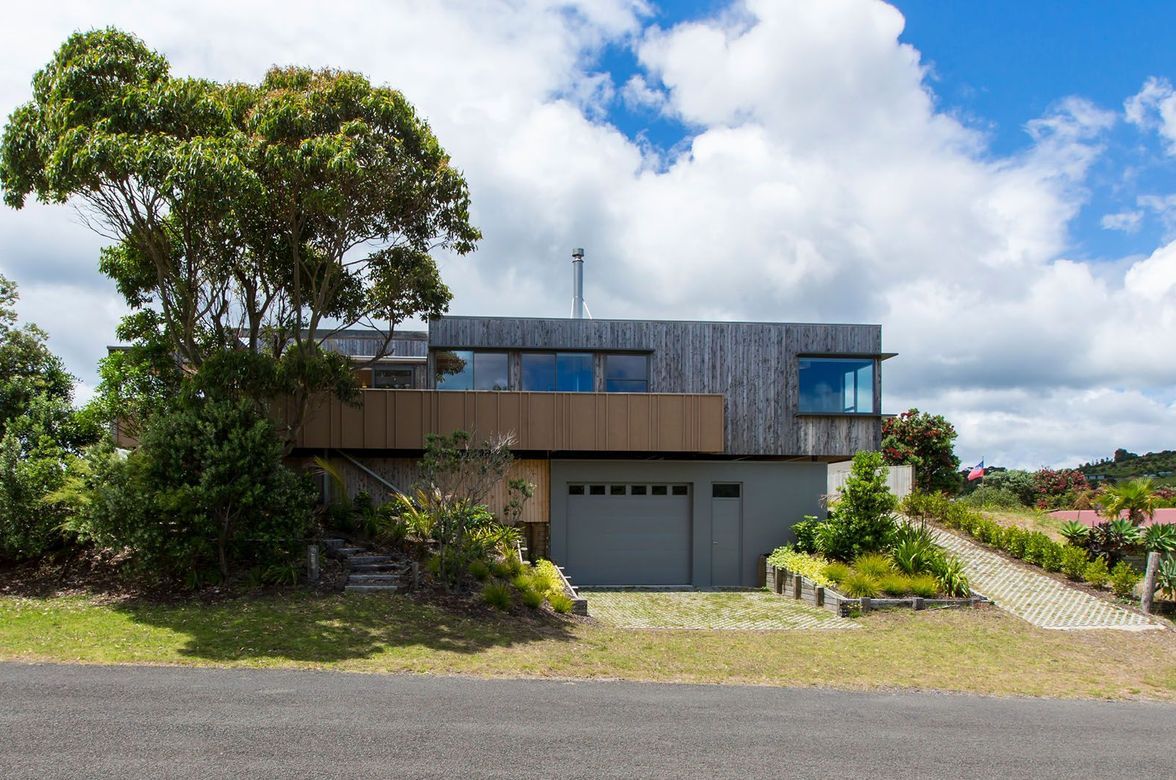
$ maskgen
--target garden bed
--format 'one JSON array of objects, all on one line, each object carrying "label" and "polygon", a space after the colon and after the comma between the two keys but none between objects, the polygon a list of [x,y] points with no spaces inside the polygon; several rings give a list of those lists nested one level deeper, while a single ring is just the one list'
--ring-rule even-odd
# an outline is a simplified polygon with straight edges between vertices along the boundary
[{"label": "garden bed", "polygon": [[872,610],[891,608],[908,608],[919,610],[930,608],[972,608],[989,605],[991,600],[973,591],[971,596],[962,598],[927,598],[916,596],[897,598],[850,598],[805,576],[771,564],[764,561],[767,586],[775,593],[803,601],[817,607],[826,609],[844,617],[868,612]]}]

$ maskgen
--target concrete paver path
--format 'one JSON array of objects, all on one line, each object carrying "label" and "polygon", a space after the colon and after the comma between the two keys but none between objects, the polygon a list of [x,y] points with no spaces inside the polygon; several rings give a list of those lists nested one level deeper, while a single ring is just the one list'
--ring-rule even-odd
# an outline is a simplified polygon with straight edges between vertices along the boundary
[{"label": "concrete paver path", "polygon": [[589,601],[589,614],[604,623],[623,628],[733,630],[847,629],[860,627],[855,621],[840,617],[829,611],[763,591],[618,591],[581,589],[581,593]]},{"label": "concrete paver path", "polygon": [[936,528],[937,542],[963,560],[971,587],[994,601],[996,605],[1041,628],[1054,629],[1099,629],[1144,630],[1162,628],[1161,624],[1141,614],[1125,609],[1021,564],[1013,562],[975,542],[953,533]]}]

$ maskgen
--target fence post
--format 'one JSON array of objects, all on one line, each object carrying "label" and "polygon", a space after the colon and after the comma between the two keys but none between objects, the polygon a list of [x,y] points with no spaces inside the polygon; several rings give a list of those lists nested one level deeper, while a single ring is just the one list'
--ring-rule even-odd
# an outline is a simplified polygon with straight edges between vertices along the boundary
[{"label": "fence post", "polygon": [[793,595],[794,599],[800,599],[802,596],[802,591],[803,579],[801,575],[793,572]]},{"label": "fence post", "polygon": [[317,544],[311,544],[307,546],[307,578],[310,583],[319,583],[320,577],[319,548]]},{"label": "fence post", "polygon": [[1143,592],[1141,598],[1141,608],[1144,613],[1150,614],[1152,609],[1154,594],[1156,587],[1156,582],[1161,555],[1159,552],[1150,552],[1147,558],[1146,574],[1144,579]]}]

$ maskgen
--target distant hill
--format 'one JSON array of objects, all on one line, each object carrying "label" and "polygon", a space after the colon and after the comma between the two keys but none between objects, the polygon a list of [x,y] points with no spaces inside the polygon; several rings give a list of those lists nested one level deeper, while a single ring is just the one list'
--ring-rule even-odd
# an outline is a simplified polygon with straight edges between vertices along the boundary
[{"label": "distant hill", "polygon": [[1085,464],[1078,467],[1091,481],[1118,481],[1143,477],[1151,477],[1158,484],[1176,485],[1176,451],[1170,450],[1139,455],[1121,449],[1116,451],[1114,458]]}]

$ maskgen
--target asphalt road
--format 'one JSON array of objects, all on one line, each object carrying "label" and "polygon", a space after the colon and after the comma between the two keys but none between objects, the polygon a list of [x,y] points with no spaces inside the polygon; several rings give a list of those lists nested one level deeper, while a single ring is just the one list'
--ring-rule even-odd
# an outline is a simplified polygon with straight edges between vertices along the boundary
[{"label": "asphalt road", "polygon": [[708,777],[839,778],[1176,777],[1176,705],[987,698],[916,693],[865,694],[816,690],[594,682],[516,681],[286,671],[0,664],[0,777],[212,778],[216,777],[657,778]]}]

